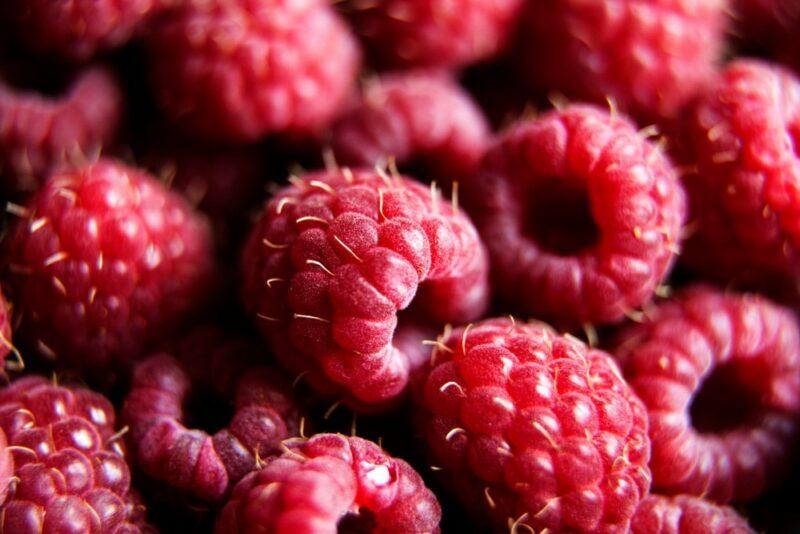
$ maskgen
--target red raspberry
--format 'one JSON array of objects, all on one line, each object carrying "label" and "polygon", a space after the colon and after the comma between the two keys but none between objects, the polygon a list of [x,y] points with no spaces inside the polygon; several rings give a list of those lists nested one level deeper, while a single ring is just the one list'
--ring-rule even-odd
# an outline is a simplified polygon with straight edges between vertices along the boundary
[{"label": "red raspberry", "polygon": [[[203,502],[216,503],[223,499],[231,487],[254,468],[259,460],[278,452],[283,440],[298,433],[299,417],[291,395],[291,388],[282,376],[266,368],[242,368],[240,350],[253,353],[255,348],[231,340],[210,350],[206,347],[193,354],[183,353],[182,362],[165,353],[154,355],[136,365],[131,386],[123,408],[123,418],[131,427],[139,465],[145,473],[170,487]],[[189,429],[184,424],[192,415],[185,408],[189,398],[207,396],[210,392],[219,398],[214,405],[230,402],[235,405],[235,411],[228,425],[212,435],[200,429]],[[238,372],[230,373],[232,367]]]},{"label": "red raspberry", "polygon": [[524,525],[536,532],[545,529],[555,532],[627,532],[629,521],[649,487],[647,421],[645,408],[621,377],[615,364],[604,352],[587,347],[575,338],[558,335],[544,323],[516,324],[512,318],[492,319],[444,334],[432,352],[430,370],[421,399],[425,433],[433,458],[469,509],[486,513],[497,525],[519,533]]},{"label": "red raspberry", "polygon": [[716,505],[703,499],[691,496],[681,495],[672,498],[654,494],[648,496],[639,506],[631,523],[631,534],[755,534],[754,530],[750,528],[746,520],[730,507]]},{"label": "red raspberry", "polygon": [[351,405],[378,407],[398,398],[408,383],[411,358],[393,343],[399,312],[411,306],[411,312],[424,316],[428,323],[461,322],[479,317],[487,307],[487,259],[478,235],[468,218],[440,199],[439,194],[402,175],[390,177],[376,170],[344,170],[308,173],[272,199],[250,236],[244,254],[244,299],[248,310],[259,318],[259,325],[281,363],[293,373],[301,374],[321,393],[344,395]]},{"label": "red raspberry", "polygon": [[254,140],[271,133],[314,134],[332,120],[348,95],[358,71],[359,53],[357,42],[325,0],[190,0],[155,23],[150,42],[152,75],[158,98],[168,114],[189,132],[215,140]]},{"label": "red raspberry", "polygon": [[504,134],[487,153],[479,177],[466,182],[463,189],[471,212],[491,255],[496,288],[500,295],[523,313],[564,323],[611,322],[621,319],[628,310],[645,304],[669,271],[677,250],[680,229],[685,217],[685,199],[674,168],[656,145],[642,138],[630,121],[589,106],[572,106],[560,111],[551,111],[540,118],[519,123]]},{"label": "red raspberry", "polygon": [[725,294],[706,287],[694,287],[656,308],[645,323],[630,327],[623,333],[617,354],[631,385],[648,407],[653,452],[651,462],[654,486],[664,493],[701,495],[718,502],[750,500],[772,485],[785,469],[798,428],[797,417],[800,412],[800,335],[796,321],[791,312],[754,295]]},{"label": "red raspberry", "polygon": [[230,500],[218,518],[215,534],[278,532],[354,532],[438,533],[441,510],[435,497],[412,467],[402,460],[391,457],[372,442],[360,438],[331,434],[320,434],[294,445],[282,456],[268,462],[262,469],[250,473],[235,488]]},{"label": "red raspberry", "polygon": [[96,153],[114,139],[122,114],[122,93],[115,78],[105,69],[94,67],[81,71],[61,96],[48,96],[27,90],[15,89],[0,77],[0,188],[9,191],[34,191],[54,166],[65,161],[80,159],[84,156]]},{"label": "red raspberry", "polygon": [[99,52],[112,50],[125,44],[148,15],[158,7],[160,0],[4,0],[6,13],[0,7],[0,16],[7,18],[9,29],[31,51],[55,55],[68,59],[80,61],[87,60]]},{"label": "red raspberry", "polygon": [[112,160],[103,159],[82,169],[54,174],[30,201],[6,240],[6,258],[9,263],[9,286],[22,318],[21,332],[46,357],[59,359],[59,365],[75,366],[93,378],[107,380],[109,370],[124,370],[132,358],[142,355],[148,346],[173,330],[204,298],[212,266],[209,230],[205,220],[194,214],[179,196],[168,191],[150,175]]},{"label": "red raspberry", "polygon": [[467,93],[451,78],[423,72],[412,72],[388,75],[368,81],[365,85],[360,103],[334,126],[332,134],[332,146],[337,160],[347,165],[368,166],[385,163],[393,156],[400,166],[424,169],[422,174],[449,184],[475,171],[488,143],[490,128],[480,109]]},{"label": "red raspberry", "polygon": [[730,64],[715,86],[695,107],[685,127],[689,158],[696,163],[696,171],[683,179],[689,194],[694,233],[686,245],[686,255],[681,259],[698,272],[724,282],[735,280],[747,286],[762,286],[767,282],[781,282],[792,290],[800,273],[800,176],[800,81],[788,71],[776,66],[751,60],[739,60]]},{"label": "red raspberry", "polygon": [[116,432],[114,408],[106,398],[88,389],[58,386],[39,376],[30,376],[16,381],[0,392],[0,425],[7,435],[14,460],[16,483],[0,513],[0,524],[5,532],[25,533],[74,532],[121,533],[150,531],[143,523],[142,510],[130,488],[130,476],[120,438],[122,432]]},{"label": "red raspberry", "polygon": [[12,343],[11,312],[9,305],[0,289],[0,374],[2,374],[6,364],[6,359],[15,349]]},{"label": "red raspberry", "polygon": [[8,495],[14,474],[14,466],[13,457],[8,447],[8,442],[4,431],[0,427],[0,507],[4,504]]},{"label": "red raspberry", "polygon": [[568,97],[602,102],[610,96],[626,111],[646,121],[673,118],[710,80],[723,53],[726,0],[697,0],[689,2],[682,0],[541,0],[528,3],[520,26],[519,50],[520,68],[535,86],[543,90],[564,92]]},{"label": "red raspberry", "polygon": [[450,0],[344,0],[342,7],[365,42],[365,50],[378,65],[393,67],[415,67],[458,68],[483,60],[489,59],[503,49],[513,31],[518,12],[523,4],[523,0],[461,0],[457,2]]}]

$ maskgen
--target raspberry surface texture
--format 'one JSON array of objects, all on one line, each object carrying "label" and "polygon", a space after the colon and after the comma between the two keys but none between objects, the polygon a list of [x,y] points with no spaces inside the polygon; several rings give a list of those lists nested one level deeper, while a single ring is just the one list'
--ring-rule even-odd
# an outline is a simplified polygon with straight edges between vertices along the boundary
[{"label": "raspberry surface texture", "polygon": [[83,532],[116,533],[151,532],[143,521],[143,507],[139,505],[131,490],[131,477],[125,460],[121,434],[116,430],[114,408],[104,396],[86,389],[58,386],[39,375],[18,379],[0,392],[0,426],[7,436],[14,462],[16,481],[6,503],[0,510],[0,527],[4,532],[27,533],[73,533]]},{"label": "raspberry surface texture", "polygon": [[364,41],[366,51],[373,63],[386,67],[426,67],[454,69],[490,58],[502,50],[513,32],[514,26],[523,0],[463,0],[456,2],[449,0],[388,0],[376,2],[369,0],[346,0],[341,6]]},{"label": "raspberry surface texture", "polygon": [[315,533],[364,532],[438,533],[441,511],[436,498],[413,468],[404,461],[390,456],[374,443],[360,438],[331,434],[318,434],[307,440],[301,440],[282,456],[267,463],[264,467],[249,474],[234,489],[231,498],[219,516],[215,530],[215,534],[308,532]]},{"label": "raspberry surface texture", "polygon": [[438,192],[401,175],[390,176],[378,170],[343,170],[311,172],[277,194],[269,203],[246,243],[243,259],[245,306],[254,316],[280,362],[291,372],[300,375],[322,394],[342,396],[353,406],[378,408],[397,399],[407,387],[412,357],[398,349],[393,342],[399,311],[407,309],[426,324],[469,321],[480,316],[486,309],[488,298],[488,257],[471,222],[462,211],[454,211],[450,203],[440,198]]},{"label": "raspberry surface texture", "polygon": [[726,16],[726,0],[701,0],[689,2],[682,0],[541,0],[527,3],[520,25],[518,44],[519,68],[529,78],[532,85],[544,91],[558,91],[570,98],[589,100],[599,103],[610,97],[624,110],[644,121],[668,119],[677,116],[685,105],[710,82],[722,57]]},{"label": "raspberry surface texture", "polygon": [[59,367],[76,368],[89,378],[107,380],[109,371],[126,371],[133,358],[144,355],[148,346],[174,330],[205,298],[212,269],[211,239],[207,222],[192,211],[178,195],[167,190],[149,174],[113,160],[102,159],[81,169],[54,173],[25,207],[5,240],[5,258],[8,263],[8,286],[21,318],[19,334],[42,356],[54,360]]},{"label": "raspberry surface texture", "polygon": [[8,442],[4,431],[0,427],[0,506],[2,506],[5,502],[12,484],[12,480],[14,475],[14,468],[13,457],[8,447]]},{"label": "raspberry surface texture", "polygon": [[789,71],[778,66],[751,60],[736,60],[729,65],[713,89],[697,104],[686,124],[686,138],[690,162],[696,164],[696,171],[685,176],[684,181],[689,195],[692,226],[696,229],[687,243],[683,261],[699,273],[725,283],[735,282],[748,286],[776,285],[780,282],[793,291],[800,272],[800,157],[800,80]]},{"label": "raspberry surface texture", "polygon": [[797,434],[797,418],[800,408],[800,336],[795,318],[791,312],[755,295],[722,293],[705,286],[695,286],[657,307],[645,323],[632,326],[623,333],[617,353],[628,381],[648,408],[652,452],[651,466],[654,487],[662,493],[700,495],[717,502],[742,501],[752,499],[774,484],[787,469]]},{"label": "raspberry surface texture", "polygon": [[79,72],[62,94],[48,95],[25,89],[18,89],[0,74],[0,190],[30,192],[38,188],[50,170],[61,163],[79,160],[98,152],[104,146],[113,141],[120,122],[123,109],[122,91],[113,75],[103,67],[89,67]]},{"label": "raspberry surface texture", "polygon": [[754,534],[755,532],[735,510],[727,506],[721,506],[697,497],[684,495],[669,497],[651,494],[642,501],[631,523],[631,534]]},{"label": "raspberry surface texture", "polygon": [[2,292],[2,288],[0,288],[0,374],[2,374],[5,368],[6,359],[14,348],[12,344],[11,311],[9,305]]},{"label": "raspberry surface texture", "polygon": [[668,273],[678,250],[680,230],[685,218],[686,199],[673,166],[655,144],[641,137],[629,120],[590,106],[579,105],[547,113],[538,119],[519,122],[503,134],[488,151],[479,174],[466,181],[462,190],[469,210],[491,255],[495,291],[514,309],[524,314],[572,325],[591,322],[604,323],[617,321],[631,310],[645,304]]},{"label": "raspberry surface texture", "polygon": [[544,323],[516,323],[512,318],[494,319],[446,332],[432,352],[430,369],[421,399],[422,427],[434,462],[468,510],[486,515],[500,528],[573,532],[625,532],[640,500],[647,494],[650,483],[646,409],[621,377],[613,360],[605,352],[589,348],[575,338],[558,335]]},{"label": "raspberry surface texture", "polygon": [[420,178],[433,178],[445,184],[459,181],[460,177],[474,172],[489,142],[490,128],[480,109],[467,92],[449,77],[426,72],[411,72],[377,77],[366,82],[359,104],[339,120],[332,130],[332,147],[338,163],[367,167],[387,162],[393,157],[401,168],[419,169]]},{"label": "raspberry surface texture", "polygon": [[302,136],[316,134],[332,120],[349,94],[358,71],[360,54],[356,39],[325,0],[191,0],[155,21],[149,41],[151,74],[156,95],[166,113],[189,133],[216,140],[231,141],[255,140],[269,134],[281,133]]}]

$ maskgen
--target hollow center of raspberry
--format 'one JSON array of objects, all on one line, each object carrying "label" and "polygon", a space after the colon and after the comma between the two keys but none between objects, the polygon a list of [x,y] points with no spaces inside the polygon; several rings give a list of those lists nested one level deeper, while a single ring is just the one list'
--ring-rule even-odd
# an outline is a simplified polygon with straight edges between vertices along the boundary
[{"label": "hollow center of raspberry", "polygon": [[32,68],[28,62],[19,61],[0,64],[0,83],[4,83],[17,90],[33,92],[43,96],[56,97],[64,93],[73,78],[73,74],[61,66],[48,64],[45,68]]},{"label": "hollow center of raspberry", "polygon": [[206,391],[202,391],[189,397],[184,407],[187,415],[186,420],[187,426],[191,428],[199,428],[211,434],[213,434],[229,425],[234,414],[234,409],[230,402]]},{"label": "hollow center of raspberry", "polygon": [[358,512],[351,512],[346,514],[338,521],[337,528],[338,534],[368,534],[374,532],[377,527],[377,522],[373,513],[369,510],[365,508],[361,508]]},{"label": "hollow center of raspberry", "polygon": [[529,189],[525,217],[524,232],[542,248],[553,253],[561,255],[573,255],[591,247],[597,243],[599,232],[591,212],[589,197],[585,185],[578,181],[559,178],[551,178],[537,182]]},{"label": "hollow center of raspberry", "polygon": [[759,396],[743,383],[742,372],[735,365],[727,364],[716,368],[705,380],[693,400],[690,409],[691,420],[694,428],[701,433],[722,433],[748,424],[759,413],[761,406]]}]

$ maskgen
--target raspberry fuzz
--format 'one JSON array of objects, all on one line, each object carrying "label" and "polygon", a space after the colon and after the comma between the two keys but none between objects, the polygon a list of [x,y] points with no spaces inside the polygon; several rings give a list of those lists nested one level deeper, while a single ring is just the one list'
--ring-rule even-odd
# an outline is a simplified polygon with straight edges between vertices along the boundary
[{"label": "raspberry fuzz", "polygon": [[683,495],[669,497],[653,494],[646,497],[639,506],[631,523],[631,534],[755,534],[754,530],[750,528],[746,520],[730,507],[716,505],[703,499],[691,496]]}]

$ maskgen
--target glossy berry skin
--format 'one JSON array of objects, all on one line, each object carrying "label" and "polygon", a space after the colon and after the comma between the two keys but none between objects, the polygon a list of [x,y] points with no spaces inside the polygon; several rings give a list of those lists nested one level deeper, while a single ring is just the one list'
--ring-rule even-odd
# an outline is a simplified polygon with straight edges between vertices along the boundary
[{"label": "glossy berry skin", "polygon": [[0,428],[0,507],[4,504],[8,496],[9,491],[13,483],[14,469],[14,464],[13,457],[10,450],[8,450],[8,442],[4,431]]},{"label": "glossy berry skin", "polygon": [[218,518],[214,534],[286,534],[302,532],[312,534],[337,533],[337,527],[346,522],[354,532],[386,533],[393,532],[438,534],[441,511],[436,498],[413,468],[404,461],[390,456],[374,443],[360,438],[331,434],[318,434],[307,440],[298,440],[280,457],[268,461],[264,467],[249,474],[236,486],[230,499]]},{"label": "glossy berry skin", "polygon": [[113,160],[102,159],[81,169],[55,173],[26,205],[24,214],[15,224],[5,241],[5,258],[8,263],[8,285],[22,319],[20,332],[43,356],[54,359],[60,367],[75,367],[91,378],[107,380],[109,371],[125,370],[134,358],[142,355],[149,345],[170,332],[203,301],[212,267],[211,240],[206,221],[193,212],[178,195],[167,190],[149,174]]},{"label": "glossy berry skin", "polygon": [[685,125],[688,161],[696,166],[684,179],[690,200],[692,219],[696,228],[687,244],[683,261],[697,272],[725,283],[734,282],[749,286],[782,286],[777,292],[794,291],[795,281],[800,274],[800,157],[795,149],[800,145],[800,80],[791,72],[778,66],[752,60],[736,60],[729,65],[716,84],[696,105]]},{"label": "glossy berry skin", "polygon": [[557,91],[570,98],[602,103],[610,97],[625,111],[644,121],[657,121],[676,117],[691,100],[705,88],[715,74],[723,53],[726,0],[700,0],[689,2],[682,0],[542,0],[527,3],[519,28],[518,67],[538,89],[548,92]]},{"label": "glossy berry skin", "polygon": [[38,188],[52,169],[60,164],[84,160],[114,140],[124,110],[122,92],[117,81],[109,71],[99,67],[89,67],[79,73],[61,95],[52,96],[40,94],[29,90],[17,89],[0,79],[0,189],[10,192],[30,192]]},{"label": "glossy berry skin", "polygon": [[445,332],[432,352],[431,365],[420,400],[420,417],[432,460],[468,511],[489,517],[498,528],[525,528],[558,532],[626,532],[635,509],[650,487],[648,463],[650,451],[645,408],[619,374],[616,365],[605,352],[589,348],[573,337],[560,336],[544,323],[517,323],[508,318],[493,319]]},{"label": "glossy berry skin", "polygon": [[[616,354],[630,384],[647,406],[653,452],[650,464],[654,487],[661,493],[699,495],[717,502],[744,501],[752,499],[774,484],[785,472],[792,455],[792,446],[797,436],[797,417],[800,412],[800,336],[794,314],[759,296],[743,294],[725,294],[705,286],[695,286],[655,308],[644,323],[632,326],[622,333]],[[692,408],[702,388],[714,383],[714,376],[724,384],[711,390],[716,393],[715,404],[705,413]],[[696,426],[708,418],[713,425],[701,430]],[[721,419],[734,419],[718,427]]]},{"label": "glossy berry skin", "polygon": [[392,156],[399,166],[423,170],[420,179],[435,179],[439,183],[448,185],[475,171],[489,142],[491,130],[480,109],[467,92],[448,76],[422,71],[385,75],[365,82],[360,102],[336,123],[332,132],[331,145],[339,164],[368,167],[386,163]]},{"label": "glossy berry skin", "polygon": [[413,357],[399,350],[393,341],[400,310],[407,310],[425,324],[468,321],[481,316],[488,302],[488,258],[475,230],[463,212],[457,212],[434,191],[402,175],[392,177],[375,170],[342,170],[308,173],[272,198],[250,236],[243,255],[243,299],[281,364],[323,394],[339,396],[357,408],[377,410],[398,399],[407,386]]},{"label": "glossy berry skin", "polygon": [[494,288],[511,308],[528,315],[568,325],[615,322],[649,301],[658,285],[666,278],[679,248],[679,235],[686,214],[685,196],[672,163],[663,155],[657,145],[641,137],[632,121],[591,106],[576,105],[517,123],[499,137],[486,154],[479,174],[464,183],[462,196],[491,254]]},{"label": "glossy berry skin", "polygon": [[733,509],[727,506],[721,506],[697,497],[684,495],[668,497],[651,493],[641,502],[631,523],[631,534],[755,534],[754,530],[750,528],[746,520]]},{"label": "glossy berry skin", "polygon": [[218,141],[246,141],[277,133],[305,136],[317,133],[333,119],[352,87],[359,69],[359,50],[355,39],[327,2],[320,0],[220,0],[205,1],[192,0],[167,13],[154,24],[149,40],[151,75],[156,95],[166,113],[190,134]]},{"label": "glossy berry skin", "polygon": [[123,450],[121,436],[116,430],[114,409],[106,398],[87,389],[58,386],[40,376],[30,376],[15,381],[0,392],[0,426],[8,438],[14,461],[16,482],[7,502],[0,511],[0,531],[23,534],[32,533],[127,533],[149,531],[143,521],[142,510],[131,491],[131,481]]},{"label": "glossy berry skin", "polygon": [[12,341],[11,316],[11,311],[8,303],[5,298],[1,289],[0,292],[0,373],[5,367],[6,359],[13,349]]}]

